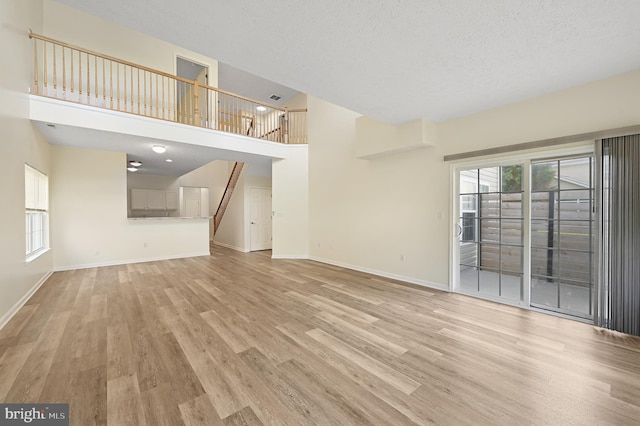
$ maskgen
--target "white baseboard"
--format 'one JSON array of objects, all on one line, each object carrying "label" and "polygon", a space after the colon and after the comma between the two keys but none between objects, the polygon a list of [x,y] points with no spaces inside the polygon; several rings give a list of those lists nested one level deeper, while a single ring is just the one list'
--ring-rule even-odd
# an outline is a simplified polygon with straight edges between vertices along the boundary
[{"label": "white baseboard", "polygon": [[84,264],[60,266],[53,267],[55,272],[63,271],[83,269],[98,267],[113,266],[128,264],[140,263],[156,261],[178,259],[191,257],[210,256],[210,252],[200,252],[196,253],[191,253],[172,256],[162,256],[146,258],[132,259],[127,259],[112,261]]},{"label": "white baseboard", "polygon": [[285,254],[272,254],[272,259],[292,259],[303,260],[307,260],[309,259],[308,255],[293,254],[289,255]]},{"label": "white baseboard", "polygon": [[344,268],[367,273],[378,276],[405,282],[439,290],[449,292],[449,288],[447,285],[419,279],[412,277],[405,276],[358,266],[323,258],[312,256],[308,259]]},{"label": "white baseboard", "polygon": [[28,292],[19,299],[16,303],[5,315],[0,318],[0,331],[26,303],[30,298],[44,283],[48,278],[52,275],[53,271],[50,271],[43,276]]},{"label": "white baseboard", "polygon": [[216,241],[213,241],[213,244],[216,245],[227,248],[237,251],[245,253],[247,253],[250,251],[239,247],[234,246],[224,243]]}]

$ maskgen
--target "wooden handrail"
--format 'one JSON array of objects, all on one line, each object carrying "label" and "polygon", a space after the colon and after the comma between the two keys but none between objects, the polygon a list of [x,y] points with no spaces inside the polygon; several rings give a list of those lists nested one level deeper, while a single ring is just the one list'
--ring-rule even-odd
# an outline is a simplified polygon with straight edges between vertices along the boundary
[{"label": "wooden handrail", "polygon": [[262,136],[258,137],[258,139],[262,139],[272,134],[282,130],[281,127],[278,127],[270,131],[263,134]]},{"label": "wooden handrail", "polygon": [[[67,43],[29,31],[29,38],[33,40],[34,56],[33,94],[148,117],[254,137],[283,143],[287,143],[289,113],[306,113],[306,109],[289,109],[279,107],[191,80]],[[303,124],[295,140],[306,143],[306,121],[295,121]],[[285,117],[283,126],[281,116]]]},{"label": "wooden handrail", "polygon": [[[29,30],[29,38],[33,38],[48,42],[74,50],[101,58],[107,60],[130,66],[138,69],[186,83],[191,84],[195,84],[197,80],[190,80],[158,70],[153,69],[139,64],[100,53],[48,37],[35,33]],[[284,112],[285,109],[257,100],[240,95],[215,87],[200,83],[198,83],[200,87],[220,93],[224,94],[276,110]]]},{"label": "wooden handrail", "polygon": [[106,55],[87,49],[63,42],[44,36],[34,33],[29,29],[29,38],[33,38],[48,42],[74,50],[78,51],[111,61],[126,65],[166,77],[187,83],[193,83],[193,81],[158,70],[153,69],[145,66],[107,55]]},{"label": "wooden handrail", "polygon": [[218,229],[225,212],[227,208],[236,185],[238,181],[244,165],[244,163],[240,162],[236,162],[229,177],[225,190],[221,199],[219,205],[213,218],[214,232],[214,236]]}]

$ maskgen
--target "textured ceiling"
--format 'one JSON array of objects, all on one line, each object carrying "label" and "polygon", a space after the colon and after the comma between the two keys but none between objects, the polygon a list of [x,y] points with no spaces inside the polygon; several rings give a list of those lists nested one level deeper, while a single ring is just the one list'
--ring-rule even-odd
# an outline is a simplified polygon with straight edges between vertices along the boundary
[{"label": "textured ceiling", "polygon": [[418,118],[440,121],[480,111],[640,68],[640,1],[636,0],[352,0],[303,1],[297,0],[264,1],[194,0],[185,3],[173,0],[60,0],[60,2],[203,54],[240,69],[384,121],[398,123]]}]

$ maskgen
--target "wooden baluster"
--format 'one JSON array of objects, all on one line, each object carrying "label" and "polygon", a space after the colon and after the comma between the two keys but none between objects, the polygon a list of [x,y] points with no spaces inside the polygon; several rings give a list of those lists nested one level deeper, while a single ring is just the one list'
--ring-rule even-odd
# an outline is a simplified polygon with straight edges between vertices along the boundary
[{"label": "wooden baluster", "polygon": [[81,58],[82,52],[78,51],[79,61],[78,85],[79,95],[79,101],[82,102],[82,60]]},{"label": "wooden baluster", "polygon": [[[91,105],[91,95],[90,88],[91,90],[90,75],[90,59],[88,55],[87,56],[87,103]],[[98,89],[97,78],[94,82],[94,90],[96,93],[96,97],[97,95],[97,91]],[[93,67],[96,68],[96,66]],[[94,61],[95,63],[95,58]]]},{"label": "wooden baluster", "polygon": [[133,67],[130,66],[131,93],[130,95],[131,103],[131,111],[129,112],[133,113],[134,111],[134,91],[133,84],[134,80],[133,75]]},{"label": "wooden baluster", "polygon": [[126,76],[127,76],[126,70],[127,66],[125,64],[123,67],[123,91],[124,101],[123,108],[126,112],[127,106],[127,80]]},{"label": "wooden baluster", "polygon": [[73,54],[74,50],[72,49],[70,49],[70,53],[71,59],[70,57],[71,67],[71,76],[70,80],[71,86],[71,93],[74,94],[74,65]]},{"label": "wooden baluster", "polygon": [[96,100],[95,104],[97,105],[98,103],[99,92],[98,75],[98,71],[97,56],[94,56],[94,96]]},{"label": "wooden baluster", "polygon": [[120,75],[119,71],[120,67],[120,64],[117,64],[116,72],[117,76],[117,110],[119,111],[121,110],[120,105]]},{"label": "wooden baluster", "polygon": [[158,115],[159,109],[159,99],[158,80],[159,77],[156,73],[155,78],[156,95],[155,98],[156,102],[155,103],[155,113],[154,117],[159,117],[159,113]]},{"label": "wooden baluster", "polygon": [[53,53],[52,51],[53,58],[53,86],[56,97],[57,97],[57,83],[56,56],[56,45],[52,44]]},{"label": "wooden baluster", "polygon": [[47,89],[47,43],[43,41],[43,91],[45,96],[48,96]]},{"label": "wooden baluster", "polygon": [[[161,84],[162,90],[162,119],[165,119],[165,91],[164,84]],[[162,79],[163,83],[166,78],[166,77],[163,76]]]},{"label": "wooden baluster", "polygon": [[193,99],[194,105],[193,109],[194,113],[194,121],[193,125],[200,126],[199,117],[198,103],[199,93],[198,94],[199,89],[199,85],[198,80],[194,81],[194,94]]},{"label": "wooden baluster", "polygon": [[34,38],[33,40],[34,52],[34,88],[35,94],[39,94],[38,69],[38,53],[37,55],[38,46],[37,44],[38,40]]},{"label": "wooden baluster", "polygon": [[140,114],[140,95],[141,91],[140,86],[140,70],[141,69],[137,68],[137,92],[138,97],[137,104],[137,113]]},{"label": "wooden baluster", "polygon": [[62,50],[62,74],[63,94],[63,99],[66,99],[66,67],[65,52],[65,48],[63,45]]},{"label": "wooden baluster", "polygon": [[109,60],[110,84],[110,109],[113,109],[113,74],[112,67],[113,61]]},{"label": "wooden baluster", "polygon": [[106,79],[105,64],[105,60],[106,59],[102,58],[102,95],[103,99],[102,102],[102,106],[106,108]]},{"label": "wooden baluster", "polygon": [[147,72],[145,71],[143,71],[143,75],[144,93],[144,114],[146,117],[147,113],[147,95],[146,76]]}]

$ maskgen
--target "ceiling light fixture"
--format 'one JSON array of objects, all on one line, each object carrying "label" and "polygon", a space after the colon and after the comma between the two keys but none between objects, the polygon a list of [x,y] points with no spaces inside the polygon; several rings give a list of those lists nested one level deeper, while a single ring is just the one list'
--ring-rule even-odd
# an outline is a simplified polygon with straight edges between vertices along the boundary
[{"label": "ceiling light fixture", "polygon": [[171,159],[166,159],[165,161],[170,163],[174,161]]},{"label": "ceiling light fixture", "polygon": [[138,169],[134,167],[129,167],[126,169],[130,172],[136,172]]},{"label": "ceiling light fixture", "polygon": [[130,165],[137,168],[138,167],[142,166],[142,162],[136,160],[132,160],[128,162]]},{"label": "ceiling light fixture", "polygon": [[161,145],[153,145],[152,150],[157,153],[160,154],[166,152],[166,147]]},{"label": "ceiling light fixture", "polygon": [[265,107],[261,105],[260,105],[256,107],[256,110],[262,112],[266,111],[266,107]]}]

